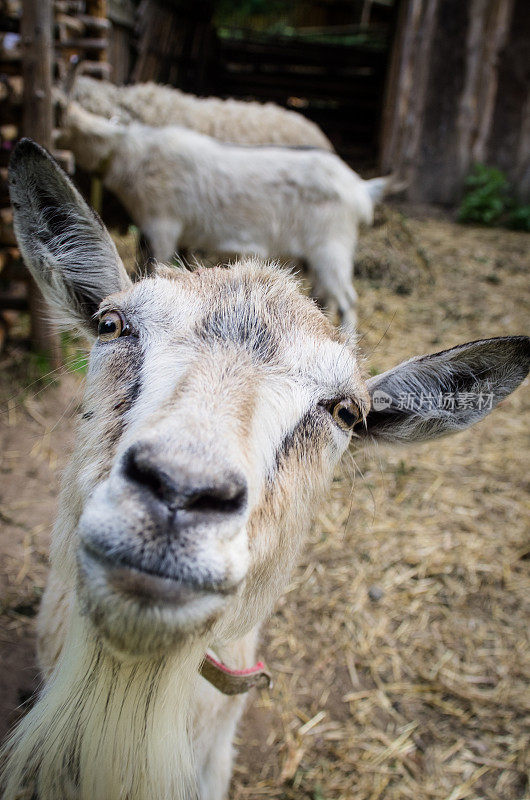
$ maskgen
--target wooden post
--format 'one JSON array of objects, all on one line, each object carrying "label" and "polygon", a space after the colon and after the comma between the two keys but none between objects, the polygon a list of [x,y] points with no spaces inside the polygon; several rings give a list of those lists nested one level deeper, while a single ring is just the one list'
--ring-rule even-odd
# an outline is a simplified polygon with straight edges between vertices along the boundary
[{"label": "wooden post", "polygon": [[381,163],[384,171],[392,171],[402,180],[411,181],[422,131],[424,108],[426,97],[431,51],[439,0],[401,0],[395,40],[391,57],[382,122],[381,151]]},{"label": "wooden post", "polygon": [[[50,150],[52,145],[52,130],[53,124],[51,91],[52,87],[52,63],[53,51],[52,28],[52,0],[22,0],[21,36],[23,48],[22,64],[24,89],[22,131],[24,135],[30,137]],[[31,322],[31,338],[34,349],[47,355],[50,360],[52,368],[57,368],[61,362],[61,352],[59,336],[47,318],[48,312],[43,297],[32,279],[29,291],[29,299]]]},{"label": "wooden post", "polygon": [[498,67],[499,55],[505,45],[511,24],[514,4],[513,0],[472,0],[470,7],[469,26],[466,44],[466,64],[464,86],[460,100],[458,117],[456,123],[458,135],[458,158],[455,167],[457,185],[461,185],[473,162],[483,162],[487,160],[487,146],[492,124],[498,81]]},{"label": "wooden post", "polygon": [[474,162],[483,162],[503,168],[521,197],[525,197],[530,188],[530,159],[527,152],[530,139],[530,92],[527,79],[527,46],[530,29],[530,6],[527,0],[402,0],[387,84],[382,129],[381,162],[384,171],[393,171],[408,182],[408,198],[415,201],[453,204],[460,199],[465,177]]},{"label": "wooden post", "polygon": [[528,47],[530,40],[530,5],[527,0],[515,0],[510,27],[505,43],[499,53],[499,65],[496,76],[498,86],[492,123],[487,142],[486,157],[487,163],[494,164],[505,172],[517,195],[524,204],[530,202],[530,91]]},{"label": "wooden post", "polygon": [[[107,0],[86,0],[86,10],[89,15],[98,19],[107,19]],[[107,62],[107,47],[102,47],[94,52],[92,57],[94,61]]]}]

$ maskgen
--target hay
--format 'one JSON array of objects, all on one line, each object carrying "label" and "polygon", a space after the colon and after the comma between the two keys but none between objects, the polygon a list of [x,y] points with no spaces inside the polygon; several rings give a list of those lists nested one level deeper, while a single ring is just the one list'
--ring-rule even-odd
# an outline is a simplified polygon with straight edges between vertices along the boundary
[{"label": "hay", "polygon": [[[315,524],[307,553],[267,630],[262,652],[276,676],[272,694],[261,693],[240,735],[241,746],[230,800],[257,797],[278,800],[465,800],[512,800],[528,796],[530,650],[528,640],[529,580],[528,415],[528,383],[474,430],[440,442],[404,449],[350,454],[335,479],[330,499]],[[526,273],[528,235],[461,227],[447,221],[406,219],[392,210],[385,213],[383,228],[366,231],[358,253],[369,253],[390,272],[356,278],[363,335],[361,345],[375,373],[407,357],[469,339],[524,331],[529,309]],[[404,268],[413,289],[409,297],[395,292]],[[407,229],[397,254],[386,249],[389,237],[394,248],[403,222]]]},{"label": "hay", "polygon": [[385,287],[398,294],[408,295],[422,284],[432,284],[433,279],[429,257],[419,238],[412,229],[407,219],[403,214],[389,206],[377,206],[373,228],[362,232],[355,259],[355,278],[365,279],[373,286],[379,288]]},{"label": "hay", "polygon": [[[528,432],[524,413],[530,406],[528,384],[472,431],[444,441],[396,451],[350,454],[336,475],[329,500],[317,518],[306,553],[266,632],[259,655],[265,657],[274,673],[274,689],[252,696],[242,730],[230,800],[480,800],[513,800],[528,797],[529,710],[528,579]],[[525,234],[460,227],[443,220],[401,218],[389,211],[390,231],[366,230],[360,246],[389,272],[355,279],[359,296],[363,349],[373,370],[381,371],[409,356],[482,336],[524,332],[529,310],[525,271],[529,238]],[[8,404],[16,382],[23,386],[22,369],[8,350],[0,427],[3,479],[0,503],[4,532],[0,542],[2,603],[0,653],[13,681],[18,680],[10,654],[30,639],[35,608],[45,577],[45,552],[54,506],[55,479],[71,441],[75,387],[30,391]],[[409,295],[394,291],[402,277],[398,260],[414,278]],[[1,708],[4,718],[18,701],[11,695]],[[51,430],[63,410],[66,416],[55,430]],[[391,237],[391,255],[385,237]]]}]

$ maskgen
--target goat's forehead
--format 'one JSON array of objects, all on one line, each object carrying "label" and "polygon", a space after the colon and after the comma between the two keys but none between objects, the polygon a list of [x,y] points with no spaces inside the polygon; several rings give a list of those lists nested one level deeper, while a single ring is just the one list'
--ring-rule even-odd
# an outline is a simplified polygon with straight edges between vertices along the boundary
[{"label": "goat's forehead", "polygon": [[204,268],[191,272],[176,270],[138,282],[132,289],[108,300],[110,307],[114,300],[142,331],[156,338],[176,338],[200,345],[225,344],[243,347],[256,361],[292,363],[302,367],[304,363],[324,372],[331,370],[337,373],[334,377],[340,381],[342,375],[358,379],[357,358],[351,343],[345,341],[310,299],[300,292],[297,282],[287,274],[274,267],[256,267],[254,262],[243,262],[230,268]]},{"label": "goat's forehead", "polygon": [[239,262],[231,267],[200,268],[192,272],[185,270],[164,268],[162,274],[137,283],[129,293],[126,302],[139,313],[148,317],[161,312],[174,324],[177,320],[195,325],[200,319],[209,313],[228,318],[244,315],[264,324],[274,323],[286,327],[297,326],[311,333],[317,338],[338,340],[338,335],[336,331],[309,299],[301,294],[297,281],[286,272],[274,266],[253,268],[254,262]]}]

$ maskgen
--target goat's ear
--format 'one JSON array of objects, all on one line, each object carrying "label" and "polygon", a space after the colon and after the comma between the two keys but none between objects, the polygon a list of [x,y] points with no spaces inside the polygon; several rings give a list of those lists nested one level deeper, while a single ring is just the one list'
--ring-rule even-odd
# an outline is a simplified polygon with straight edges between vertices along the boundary
[{"label": "goat's ear", "polygon": [[79,327],[89,337],[94,336],[96,323],[93,317],[102,299],[131,285],[113,242],[102,222],[83,199],[71,181],[46,150],[29,139],[23,139],[17,145],[11,157],[9,167],[10,196],[14,211],[14,228],[23,258],[52,309],[57,324]]},{"label": "goat's ear", "polygon": [[356,429],[361,436],[369,436],[376,440],[405,443],[430,439],[462,430],[483,418],[504,398],[518,387],[526,376],[530,367],[530,337],[516,336],[475,341],[432,355],[415,358],[367,381],[372,404],[364,429],[360,426]]}]

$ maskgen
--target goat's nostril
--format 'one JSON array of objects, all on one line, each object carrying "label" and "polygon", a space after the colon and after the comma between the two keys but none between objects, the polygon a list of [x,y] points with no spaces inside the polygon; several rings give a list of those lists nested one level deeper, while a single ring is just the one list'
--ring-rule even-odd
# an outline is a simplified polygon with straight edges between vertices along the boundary
[{"label": "goat's nostril", "polygon": [[214,486],[193,492],[185,498],[181,506],[188,511],[192,511],[201,513],[236,513],[242,510],[246,503],[247,495],[246,487],[240,482],[218,486]]},{"label": "goat's nostril", "polygon": [[185,511],[195,515],[220,514],[236,514],[245,508],[247,500],[247,486],[242,476],[226,472],[221,479],[209,480],[202,469],[195,472],[187,467],[171,462],[161,464],[159,456],[149,448],[139,445],[134,445],[125,453],[122,464],[122,474],[128,480],[160,501],[171,511]]},{"label": "goat's nostril", "polygon": [[131,481],[146,488],[154,495],[160,499],[168,503],[172,501],[175,490],[168,476],[155,464],[150,461],[141,450],[131,447],[125,455],[124,460],[123,471],[126,477]]}]

